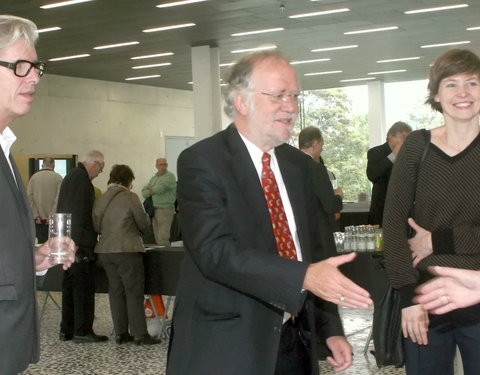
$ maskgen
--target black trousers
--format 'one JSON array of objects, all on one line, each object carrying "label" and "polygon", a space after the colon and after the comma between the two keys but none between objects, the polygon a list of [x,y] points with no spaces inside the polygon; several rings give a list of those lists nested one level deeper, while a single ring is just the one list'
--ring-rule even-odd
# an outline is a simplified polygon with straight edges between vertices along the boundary
[{"label": "black trousers", "polygon": [[35,224],[36,234],[37,239],[39,244],[41,244],[47,241],[48,239],[48,223],[42,223],[40,224]]},{"label": "black trousers", "polygon": [[312,364],[311,366],[312,357],[311,340],[308,339],[300,324],[298,319],[294,322],[290,319],[283,324],[282,328],[275,373],[275,375],[312,375]]},{"label": "black trousers", "polygon": [[95,291],[95,282],[94,275],[96,264],[92,261],[83,261],[74,263],[64,274],[62,301],[62,319],[60,328],[65,334],[84,335],[93,332],[94,309]]}]

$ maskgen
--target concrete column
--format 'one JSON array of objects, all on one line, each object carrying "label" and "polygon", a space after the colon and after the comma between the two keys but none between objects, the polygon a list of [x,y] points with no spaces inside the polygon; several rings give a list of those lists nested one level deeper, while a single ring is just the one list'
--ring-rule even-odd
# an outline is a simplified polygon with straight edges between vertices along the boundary
[{"label": "concrete column", "polygon": [[219,51],[217,47],[203,46],[200,46],[191,48],[192,66],[193,92],[193,103],[194,117],[195,137],[198,141],[213,134],[222,129],[221,106],[220,79],[219,56]]},{"label": "concrete column", "polygon": [[369,134],[369,146],[370,148],[384,143],[386,138],[385,115],[384,85],[382,81],[377,80],[368,82],[368,103],[369,108],[368,112]]}]

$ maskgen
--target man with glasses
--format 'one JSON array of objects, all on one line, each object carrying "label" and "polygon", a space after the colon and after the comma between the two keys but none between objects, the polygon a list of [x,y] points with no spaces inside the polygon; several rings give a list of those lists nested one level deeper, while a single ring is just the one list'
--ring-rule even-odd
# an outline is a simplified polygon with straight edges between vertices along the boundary
[{"label": "man with glasses", "polygon": [[96,268],[94,249],[97,242],[97,234],[93,227],[92,211],[95,197],[94,188],[91,181],[103,171],[104,165],[104,156],[99,150],[90,152],[83,161],[69,171],[63,180],[58,197],[57,213],[72,213],[72,237],[78,247],[76,261],[64,274],[62,300],[62,318],[59,338],[63,341],[72,340],[77,343],[89,343],[106,341],[108,336],[98,335],[93,332],[95,286],[94,273]]},{"label": "man with glasses", "polygon": [[[48,261],[49,248],[47,243],[34,250],[35,227],[22,179],[10,151],[12,144],[17,140],[9,126],[12,121],[30,112],[37,85],[45,69],[44,63],[38,61],[35,46],[38,35],[37,27],[30,20],[8,15],[0,15],[0,202],[1,207],[0,228],[0,374],[15,374],[21,372],[31,363],[37,362],[39,358],[39,327],[37,313],[35,271],[43,271],[53,266]],[[70,247],[74,252],[74,244],[72,240]],[[70,262],[64,265],[64,270],[70,266]]]},{"label": "man with glasses", "polygon": [[[240,375],[318,375],[318,362],[315,354],[314,294],[328,301],[348,307],[366,307],[372,303],[368,293],[340,273],[337,266],[353,259],[354,253],[326,259],[318,235],[318,204],[313,187],[312,172],[315,165],[309,156],[285,143],[290,139],[298,111],[299,87],[295,71],[281,54],[269,51],[248,55],[233,65],[226,80],[225,111],[234,121],[228,128],[184,150],[178,160],[178,193],[179,211],[185,250],[173,316],[172,337],[166,373],[170,375],[204,375],[217,374]],[[333,354],[327,359],[339,371],[350,367],[352,360],[351,347],[343,336],[342,328],[329,310],[321,310],[318,328]]]}]

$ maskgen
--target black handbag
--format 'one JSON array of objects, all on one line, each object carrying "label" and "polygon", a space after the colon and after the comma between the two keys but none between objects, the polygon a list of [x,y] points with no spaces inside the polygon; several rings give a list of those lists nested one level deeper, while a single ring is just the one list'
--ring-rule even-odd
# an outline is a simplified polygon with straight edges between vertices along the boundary
[{"label": "black handbag", "polygon": [[155,208],[154,208],[152,196],[150,196],[144,200],[143,205],[144,208],[146,213],[152,218],[154,217],[155,213]]}]

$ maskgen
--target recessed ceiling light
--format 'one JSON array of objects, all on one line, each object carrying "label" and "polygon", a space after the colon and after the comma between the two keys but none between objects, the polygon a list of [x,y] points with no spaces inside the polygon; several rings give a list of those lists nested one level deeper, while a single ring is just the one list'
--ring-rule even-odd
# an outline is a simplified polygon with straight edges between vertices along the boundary
[{"label": "recessed ceiling light", "polygon": [[320,58],[320,59],[303,60],[297,61],[293,61],[289,63],[292,65],[303,64],[319,62],[329,61],[332,59],[328,58]]},{"label": "recessed ceiling light", "polygon": [[364,78],[347,79],[341,80],[338,82],[354,82],[361,81],[374,80],[377,78],[373,77],[366,77]]},{"label": "recessed ceiling light", "polygon": [[48,32],[61,30],[61,28],[57,26],[53,26],[55,27],[50,27],[39,29],[38,28],[38,33],[41,33]]},{"label": "recessed ceiling light", "polygon": [[92,1],[93,0],[68,0],[70,1],[65,1],[54,3],[47,4],[40,6],[40,8],[45,9],[49,9],[59,7],[72,5],[76,4],[81,3]]},{"label": "recessed ceiling light", "polygon": [[377,63],[384,63],[395,62],[402,61],[417,60],[422,58],[420,57],[406,57],[406,58],[388,59],[382,60],[378,60]]},{"label": "recessed ceiling light", "polygon": [[419,13],[432,12],[446,10],[468,7],[470,5],[466,4],[460,4],[456,5],[444,6],[430,8],[426,8],[413,10],[403,12],[406,14],[414,14]]},{"label": "recessed ceiling light", "polygon": [[152,75],[142,76],[126,78],[124,79],[128,81],[133,80],[139,80],[144,79],[157,78],[161,76],[162,75],[157,74],[156,75]]},{"label": "recessed ceiling light", "polygon": [[166,53],[162,53],[147,55],[131,57],[130,59],[134,60],[141,59],[145,59],[159,57],[171,56],[175,54],[171,52],[164,52]]},{"label": "recessed ceiling light", "polygon": [[97,50],[113,48],[121,47],[126,46],[139,44],[139,42],[137,41],[133,41],[131,42],[118,43],[114,44],[106,45],[93,47],[93,49]]},{"label": "recessed ceiling light", "polygon": [[257,34],[264,33],[279,31],[281,31],[286,30],[282,27],[278,27],[280,28],[273,28],[269,29],[257,30],[244,32],[234,33],[230,35],[232,36],[241,36]]},{"label": "recessed ceiling light", "polygon": [[384,31],[395,30],[399,28],[398,26],[391,26],[387,27],[377,28],[370,29],[358,30],[354,31],[344,32],[344,35],[352,35],[357,34],[368,33]]},{"label": "recessed ceiling light", "polygon": [[337,13],[346,12],[350,11],[350,9],[346,8],[342,8],[340,9],[335,9],[331,10],[314,12],[308,13],[298,14],[289,16],[289,18],[293,19],[300,18],[308,17],[325,15]]},{"label": "recessed ceiling light", "polygon": [[203,2],[208,0],[179,0],[181,1],[177,1],[156,5],[156,7],[161,8],[172,7],[177,6],[186,5],[194,3]]},{"label": "recessed ceiling light", "polygon": [[420,46],[420,48],[430,48],[439,47],[456,45],[467,44],[472,43],[469,41],[461,41],[457,42],[453,42],[436,44],[426,45]]},{"label": "recessed ceiling light", "polygon": [[234,62],[230,62],[232,63],[224,63],[218,65],[221,67],[226,67],[234,65]]},{"label": "recessed ceiling light", "polygon": [[229,52],[235,54],[239,53],[252,52],[256,51],[267,50],[275,49],[278,47],[275,45],[270,45],[266,46],[261,46],[252,48],[236,50],[231,51]]},{"label": "recessed ceiling light", "polygon": [[162,63],[146,65],[138,66],[133,66],[132,69],[138,69],[151,68],[153,67],[168,66],[172,64],[169,62],[165,63]]},{"label": "recessed ceiling light", "polygon": [[476,26],[478,27],[472,27],[465,29],[468,31],[480,30],[480,26]]},{"label": "recessed ceiling light", "polygon": [[90,54],[77,54],[79,55],[75,55],[60,57],[48,59],[48,61],[57,61],[73,59],[81,58],[90,56]]},{"label": "recessed ceiling light", "polygon": [[341,70],[335,70],[337,71],[327,71],[321,72],[305,73],[304,76],[309,76],[322,75],[335,74],[344,72]]},{"label": "recessed ceiling light", "polygon": [[194,23],[186,23],[184,24],[180,24],[168,26],[159,27],[142,30],[146,33],[153,32],[164,31],[169,30],[183,28],[195,26],[197,25]]},{"label": "recessed ceiling light", "polygon": [[359,46],[357,45],[344,45],[346,46],[328,47],[326,48],[312,49],[311,52],[320,52],[329,51],[340,50],[345,49],[356,48]]},{"label": "recessed ceiling light", "polygon": [[398,69],[400,70],[396,70],[382,71],[366,73],[369,75],[374,75],[385,74],[396,73],[405,72],[408,70],[404,69]]}]

